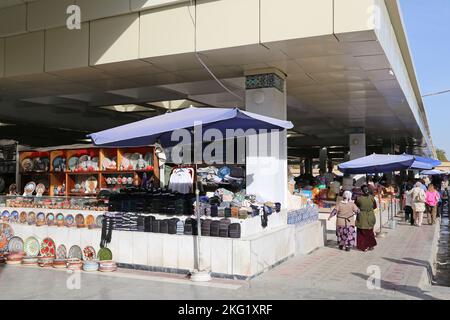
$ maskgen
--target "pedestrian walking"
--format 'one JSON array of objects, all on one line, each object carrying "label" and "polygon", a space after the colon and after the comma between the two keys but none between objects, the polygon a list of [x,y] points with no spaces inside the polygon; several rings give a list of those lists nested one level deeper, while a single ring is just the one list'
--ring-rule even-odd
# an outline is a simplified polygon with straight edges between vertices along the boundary
[{"label": "pedestrian walking", "polygon": [[442,185],[440,193],[441,200],[439,204],[439,214],[442,218],[444,210],[444,207],[447,207],[447,211],[449,207],[449,200],[450,196],[448,188],[448,184],[446,185],[445,186],[443,182]]},{"label": "pedestrian walking", "polygon": [[355,217],[359,210],[352,199],[352,193],[349,191],[345,191],[343,194],[343,200],[337,203],[336,207],[330,214],[328,220],[330,220],[333,216],[337,216],[336,221],[336,233],[338,245],[340,250],[343,250],[345,248],[346,251],[350,251],[351,247],[354,247],[356,243],[356,238]]},{"label": "pedestrian walking", "polygon": [[412,200],[414,216],[414,225],[421,227],[423,219],[423,214],[426,208],[425,205],[426,196],[425,192],[422,188],[422,184],[421,182],[417,182],[412,190]]},{"label": "pedestrian walking", "polygon": [[413,189],[412,185],[408,184],[404,193],[405,204],[404,208],[405,216],[405,220],[406,222],[410,222],[411,225],[414,225],[413,203],[412,198],[412,189]]},{"label": "pedestrian walking", "polygon": [[427,218],[428,224],[432,225],[435,224],[437,212],[437,208],[440,197],[439,193],[436,190],[433,184],[430,183],[428,187],[428,191],[426,193],[426,200]]},{"label": "pedestrian walking", "polygon": [[377,206],[374,196],[370,195],[368,185],[361,186],[362,196],[357,197],[356,204],[360,211],[358,215],[356,220],[357,234],[357,248],[362,251],[373,250],[377,244],[374,233],[373,229],[375,225],[376,221],[374,210]]}]

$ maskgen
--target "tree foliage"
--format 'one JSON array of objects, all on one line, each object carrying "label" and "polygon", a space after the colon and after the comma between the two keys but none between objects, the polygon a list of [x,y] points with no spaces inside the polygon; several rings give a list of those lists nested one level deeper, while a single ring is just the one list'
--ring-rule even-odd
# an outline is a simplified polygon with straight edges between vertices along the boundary
[{"label": "tree foliage", "polygon": [[445,162],[449,161],[448,160],[446,155],[446,151],[445,151],[441,149],[437,148],[436,151],[438,160]]}]

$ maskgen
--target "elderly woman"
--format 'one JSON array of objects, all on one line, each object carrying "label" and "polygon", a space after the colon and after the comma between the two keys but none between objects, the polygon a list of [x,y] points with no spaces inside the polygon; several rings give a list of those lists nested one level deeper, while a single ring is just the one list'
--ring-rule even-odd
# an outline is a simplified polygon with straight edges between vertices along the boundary
[{"label": "elderly woman", "polygon": [[360,210],[360,212],[358,215],[356,223],[357,231],[357,248],[362,251],[373,250],[377,244],[374,233],[373,229],[375,225],[376,221],[374,210],[377,206],[375,199],[370,193],[368,185],[361,186],[362,196],[357,197],[356,204]]},{"label": "elderly woman", "polygon": [[349,191],[345,191],[343,194],[343,200],[337,203],[336,207],[331,213],[328,219],[329,221],[333,216],[337,215],[336,222],[336,232],[338,245],[340,250],[344,250],[344,246],[346,251],[350,251],[351,247],[355,246],[356,242],[355,216],[359,210],[352,200],[352,193]]}]

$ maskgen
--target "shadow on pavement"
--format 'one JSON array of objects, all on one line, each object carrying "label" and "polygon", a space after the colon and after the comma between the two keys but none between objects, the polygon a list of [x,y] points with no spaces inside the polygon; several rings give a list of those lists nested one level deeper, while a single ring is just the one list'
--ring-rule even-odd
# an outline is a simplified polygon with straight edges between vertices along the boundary
[{"label": "shadow on pavement", "polygon": [[383,257],[383,259],[387,260],[394,263],[399,264],[415,266],[422,267],[426,268],[428,273],[429,279],[434,279],[433,272],[431,264],[427,261],[417,259],[413,258],[403,258],[403,260],[396,259]]},{"label": "shadow on pavement", "polygon": [[[403,285],[399,285],[389,281],[380,280],[380,283],[381,289],[394,291],[417,298],[423,300],[441,300],[439,299],[434,297],[425,293],[427,292],[417,287]],[[354,275],[362,279],[367,281],[369,278],[369,276],[364,274],[358,273],[351,273]]]}]

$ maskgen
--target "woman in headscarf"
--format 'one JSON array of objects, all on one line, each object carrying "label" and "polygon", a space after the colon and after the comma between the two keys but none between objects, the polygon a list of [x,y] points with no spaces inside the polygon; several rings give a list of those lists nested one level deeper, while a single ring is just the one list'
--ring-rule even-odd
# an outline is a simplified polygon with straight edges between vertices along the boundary
[{"label": "woman in headscarf", "polygon": [[356,204],[360,210],[360,212],[357,217],[356,223],[357,231],[357,248],[362,251],[373,250],[377,244],[374,233],[373,229],[375,225],[376,221],[374,210],[377,206],[375,199],[370,193],[367,185],[361,186],[362,196],[359,196],[356,200]]},{"label": "woman in headscarf", "polygon": [[352,199],[352,193],[349,191],[345,191],[343,194],[343,200],[337,203],[336,207],[331,213],[328,219],[329,221],[333,216],[337,215],[336,222],[336,233],[338,245],[340,250],[344,250],[344,246],[346,251],[350,251],[351,247],[355,246],[356,238],[355,220],[355,216],[359,210],[351,199]]}]

